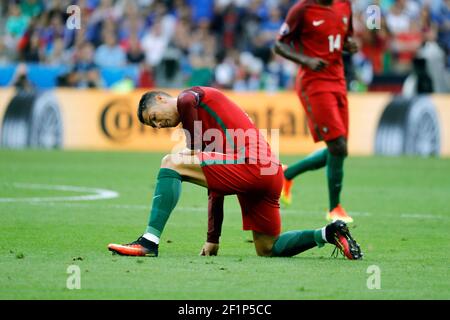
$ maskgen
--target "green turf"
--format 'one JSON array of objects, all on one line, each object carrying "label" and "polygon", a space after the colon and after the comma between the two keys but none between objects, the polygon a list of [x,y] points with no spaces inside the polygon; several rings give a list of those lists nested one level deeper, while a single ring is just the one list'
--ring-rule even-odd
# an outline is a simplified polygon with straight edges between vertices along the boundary
[{"label": "green turf", "polygon": [[[2,150],[0,154],[0,198],[47,197],[75,195],[71,192],[18,188],[17,183],[79,186],[110,189],[121,193],[119,198],[100,201],[0,202],[0,299],[450,299],[450,251],[449,230],[450,160],[411,158],[350,158],[346,163],[343,203],[356,220],[351,230],[366,255],[362,261],[351,261],[331,258],[332,246],[312,250],[292,258],[262,258],[255,255],[250,233],[241,230],[241,218],[236,198],[231,196],[226,199],[224,227],[220,252],[218,257],[201,257],[197,255],[205,239],[207,222],[206,191],[193,185],[183,184],[183,194],[164,232],[158,258],[132,258],[113,256],[105,249],[109,242],[130,242],[144,231],[159,165],[162,154],[136,153],[43,152],[34,151],[17,152]],[[316,228],[323,226],[327,200],[325,170],[305,174],[294,186],[294,204],[282,212],[283,230]],[[67,268],[71,265],[79,265],[81,272],[81,290],[66,289]],[[366,285],[368,277],[367,268],[375,264],[381,269],[381,289],[369,290]],[[297,157],[283,157],[287,164]]]}]

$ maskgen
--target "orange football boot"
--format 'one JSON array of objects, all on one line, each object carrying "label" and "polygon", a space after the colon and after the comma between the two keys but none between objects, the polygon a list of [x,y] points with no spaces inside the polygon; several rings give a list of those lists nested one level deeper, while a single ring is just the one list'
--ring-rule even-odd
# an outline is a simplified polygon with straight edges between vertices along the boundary
[{"label": "orange football boot", "polygon": [[326,219],[329,221],[333,221],[340,220],[345,222],[346,223],[352,223],[353,221],[352,217],[347,214],[344,208],[339,204],[333,209],[333,210],[327,213]]},{"label": "orange football boot", "polygon": [[140,239],[128,244],[108,244],[108,250],[113,252],[113,254],[117,254],[127,256],[137,256],[154,257],[158,257],[158,245],[155,243],[142,237],[138,238]]},{"label": "orange football boot", "polygon": [[[283,186],[282,191],[280,196],[280,200],[286,207],[291,205],[292,201],[292,199],[291,188],[293,184],[293,180],[289,180],[284,177],[283,178]],[[287,165],[282,165],[283,172],[288,168]]]}]

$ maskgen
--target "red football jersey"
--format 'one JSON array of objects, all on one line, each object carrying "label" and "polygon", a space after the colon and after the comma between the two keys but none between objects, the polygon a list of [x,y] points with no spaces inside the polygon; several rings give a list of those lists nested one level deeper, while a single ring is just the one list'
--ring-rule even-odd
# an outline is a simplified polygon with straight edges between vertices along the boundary
[{"label": "red football jersey", "polygon": [[[177,106],[183,128],[187,130],[188,148],[206,151],[224,153],[231,155],[236,155],[236,160],[230,163],[256,163],[260,164],[279,163],[277,158],[272,153],[269,145],[263,136],[246,113],[232,101],[226,97],[223,93],[216,89],[208,87],[193,87],[182,92],[178,97]],[[209,129],[216,129],[210,132]],[[254,162],[247,160],[256,160]]]},{"label": "red football jersey", "polygon": [[308,56],[324,59],[330,64],[320,71],[314,71],[304,66],[300,66],[297,80],[297,84],[310,95],[316,92],[325,91],[333,91],[346,92],[346,85],[342,57],[343,44],[348,36],[352,35],[353,30],[352,23],[352,12],[350,0],[335,0],[331,6],[324,6],[319,4],[314,0],[301,0],[290,9],[283,25],[280,30],[279,40],[294,47],[295,49]]}]

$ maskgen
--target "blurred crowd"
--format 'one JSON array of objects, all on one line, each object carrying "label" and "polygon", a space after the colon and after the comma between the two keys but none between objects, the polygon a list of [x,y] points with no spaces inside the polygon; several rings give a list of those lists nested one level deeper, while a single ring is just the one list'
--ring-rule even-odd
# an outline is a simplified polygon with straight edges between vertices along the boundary
[{"label": "blurred crowd", "polygon": [[[139,73],[131,85],[139,87],[182,87],[198,85],[208,85],[241,91],[254,90],[265,90],[269,91],[292,88],[296,72],[295,65],[273,54],[271,48],[288,10],[296,1],[284,0],[83,0],[76,1],[52,0],[0,0],[0,65],[21,62],[69,66],[68,71],[58,78],[58,85],[77,87],[103,87],[100,68],[115,68],[133,65],[138,67]],[[355,37],[361,48],[359,54],[345,57],[350,90],[365,90],[376,76],[387,74],[409,74],[425,68],[435,84],[435,91],[446,91],[444,78],[440,80],[432,77],[445,77],[450,67],[450,0],[353,0]],[[80,29],[67,28],[66,22],[70,15],[66,8],[75,3],[80,9]],[[366,8],[375,3],[381,10],[381,19],[375,21],[375,28],[368,28],[368,21],[374,17]],[[419,61],[433,61],[424,64]]]}]

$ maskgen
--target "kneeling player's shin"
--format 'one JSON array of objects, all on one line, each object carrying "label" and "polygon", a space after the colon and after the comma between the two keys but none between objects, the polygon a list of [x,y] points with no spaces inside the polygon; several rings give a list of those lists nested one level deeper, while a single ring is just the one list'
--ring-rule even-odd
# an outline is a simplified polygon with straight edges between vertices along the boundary
[{"label": "kneeling player's shin", "polygon": [[159,238],[172,211],[175,207],[181,194],[181,188],[182,178],[179,173],[171,169],[161,168],[159,173],[152,204],[151,213],[148,226],[146,232],[154,235]]}]

